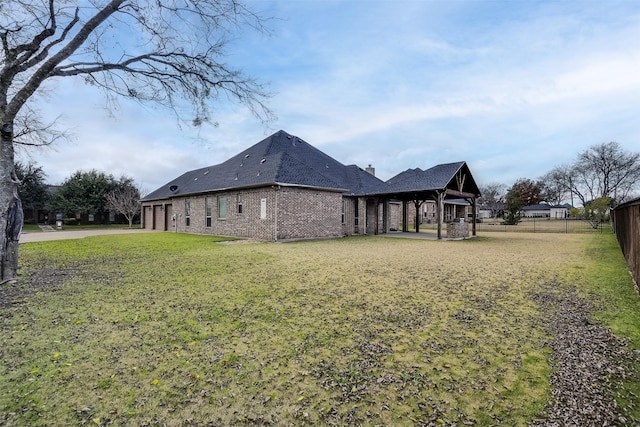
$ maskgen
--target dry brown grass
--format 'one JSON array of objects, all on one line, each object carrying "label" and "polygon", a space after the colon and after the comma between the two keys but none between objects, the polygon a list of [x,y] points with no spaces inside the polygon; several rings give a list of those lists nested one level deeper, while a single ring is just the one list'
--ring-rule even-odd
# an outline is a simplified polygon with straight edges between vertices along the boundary
[{"label": "dry brown grass", "polygon": [[524,425],[541,411],[549,396],[549,338],[540,306],[530,297],[541,283],[574,284],[590,266],[584,252],[592,235],[503,234],[456,242],[381,238],[356,238],[283,244],[219,245],[207,237],[164,234],[135,237],[112,237],[66,243],[47,243],[22,247],[27,271],[53,265],[75,271],[74,278],[53,292],[44,290],[11,312],[6,310],[0,336],[6,344],[0,353],[4,360],[0,386],[6,392],[0,400],[0,419],[9,424],[57,425],[70,423],[198,425],[266,424],[297,425],[338,424],[381,425],[470,423]]}]

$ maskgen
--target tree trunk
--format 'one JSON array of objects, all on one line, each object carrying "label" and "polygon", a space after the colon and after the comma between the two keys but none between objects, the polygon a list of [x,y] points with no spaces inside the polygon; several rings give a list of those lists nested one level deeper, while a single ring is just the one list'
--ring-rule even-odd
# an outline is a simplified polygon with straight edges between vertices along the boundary
[{"label": "tree trunk", "polygon": [[0,130],[0,243],[0,284],[17,279],[19,238],[22,230],[23,218],[22,204],[18,196],[18,180],[15,174],[14,163],[13,133],[11,124],[3,124]]}]

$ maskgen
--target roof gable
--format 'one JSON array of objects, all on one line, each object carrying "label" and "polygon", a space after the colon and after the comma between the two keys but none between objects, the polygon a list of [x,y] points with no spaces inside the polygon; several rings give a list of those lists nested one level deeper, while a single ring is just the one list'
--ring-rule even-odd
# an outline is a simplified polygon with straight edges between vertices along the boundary
[{"label": "roof gable", "polygon": [[151,200],[198,193],[272,185],[291,185],[329,189],[354,194],[361,194],[365,191],[382,192],[387,187],[383,181],[354,166],[346,166],[299,138],[281,130],[232,157],[220,164],[187,172],[146,196],[143,200]]},{"label": "roof gable", "polygon": [[478,195],[480,194],[478,187],[474,180],[466,163],[465,161],[437,165],[426,170],[418,168],[406,170],[388,180],[389,189],[394,192],[429,191],[443,191],[447,189]]}]

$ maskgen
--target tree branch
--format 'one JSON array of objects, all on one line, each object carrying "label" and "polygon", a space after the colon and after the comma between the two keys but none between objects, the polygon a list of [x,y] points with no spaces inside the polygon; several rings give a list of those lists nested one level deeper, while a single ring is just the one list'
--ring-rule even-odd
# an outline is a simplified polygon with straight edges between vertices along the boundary
[{"label": "tree branch", "polygon": [[52,56],[29,78],[27,82],[16,94],[8,104],[6,114],[13,117],[40,86],[46,78],[50,76],[51,71],[63,61],[72,55],[87,39],[92,32],[101,24],[117,11],[121,4],[127,0],[111,0],[106,6],[84,24],[78,33],[71,39],[67,45],[58,52]]},{"label": "tree branch", "polygon": [[22,72],[34,66],[42,61],[47,57],[49,52],[51,48],[63,42],[66,38],[69,33],[77,23],[79,20],[79,10],[80,9],[76,8],[74,18],[65,28],[62,33],[60,37],[54,40],[47,45],[35,56],[28,60],[25,58],[20,67],[18,67],[18,72]]}]

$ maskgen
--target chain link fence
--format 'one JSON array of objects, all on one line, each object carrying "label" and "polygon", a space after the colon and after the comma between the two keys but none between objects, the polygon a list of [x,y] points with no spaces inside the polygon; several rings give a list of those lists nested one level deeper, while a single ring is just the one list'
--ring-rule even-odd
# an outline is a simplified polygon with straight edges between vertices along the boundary
[{"label": "chain link fence", "polygon": [[534,218],[526,218],[516,225],[507,225],[502,221],[498,219],[483,219],[482,222],[476,224],[476,228],[477,232],[519,232],[542,233],[613,233],[612,225],[608,222],[593,223],[585,220],[568,218],[564,219]]},{"label": "chain link fence", "polygon": [[[489,218],[476,223],[476,233],[491,232],[514,232],[537,233],[613,233],[612,225],[608,222],[604,222],[593,224],[588,221],[570,218],[566,219],[532,218],[524,218],[518,225],[507,225],[499,218],[495,219]],[[420,224],[420,232],[429,232],[437,230],[437,223],[433,222],[424,222]],[[410,231],[415,231],[414,223],[409,224]]]}]

